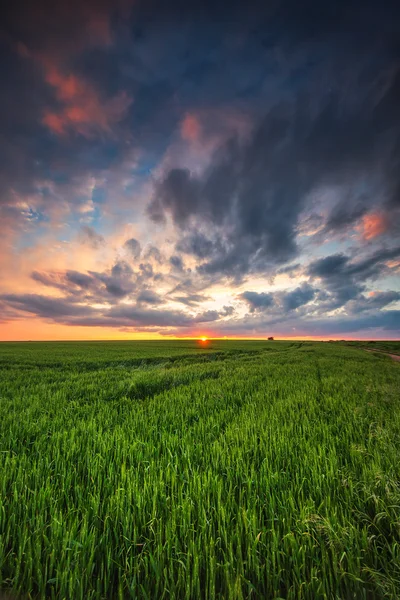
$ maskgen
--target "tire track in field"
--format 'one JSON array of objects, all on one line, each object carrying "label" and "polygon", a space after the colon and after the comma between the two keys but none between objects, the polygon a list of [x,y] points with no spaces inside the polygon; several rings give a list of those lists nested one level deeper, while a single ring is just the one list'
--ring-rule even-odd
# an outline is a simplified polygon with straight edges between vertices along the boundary
[{"label": "tire track in field", "polygon": [[389,356],[393,360],[397,362],[400,362],[400,355],[392,354],[388,353],[378,349],[370,349],[364,348],[365,351],[373,353],[377,353],[382,354],[386,356]]}]

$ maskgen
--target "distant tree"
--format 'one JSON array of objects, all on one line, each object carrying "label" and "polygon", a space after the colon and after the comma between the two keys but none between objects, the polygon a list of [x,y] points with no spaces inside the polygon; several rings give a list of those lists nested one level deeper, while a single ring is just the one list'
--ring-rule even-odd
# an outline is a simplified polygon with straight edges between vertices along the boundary
[{"label": "distant tree", "polygon": [[268,337],[269,342],[270,341],[273,341],[274,339],[274,337],[270,336],[272,337]]}]

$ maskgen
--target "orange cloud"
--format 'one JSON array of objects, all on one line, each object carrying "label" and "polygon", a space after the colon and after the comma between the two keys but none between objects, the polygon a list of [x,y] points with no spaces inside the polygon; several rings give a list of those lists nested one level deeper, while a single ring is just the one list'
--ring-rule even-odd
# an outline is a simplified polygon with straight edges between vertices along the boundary
[{"label": "orange cloud", "polygon": [[201,125],[197,117],[193,114],[188,113],[183,120],[181,124],[181,137],[187,141],[196,141],[200,138],[201,132]]},{"label": "orange cloud", "polygon": [[96,132],[110,133],[113,125],[119,122],[125,115],[132,101],[130,97],[123,91],[113,98],[103,101],[93,86],[83,79],[72,74],[64,74],[58,66],[47,59],[41,59],[45,72],[45,81],[54,88],[58,100],[64,105],[57,111],[45,111],[42,120],[43,124],[56,134],[61,135],[65,134],[70,130],[74,130],[87,137],[91,137]]},{"label": "orange cloud", "polygon": [[121,16],[128,14],[132,0],[117,0],[113,2],[106,0],[90,0],[83,2],[79,0],[71,0],[70,3],[50,3],[44,8],[26,15],[27,19],[34,30],[52,31],[52,35],[43,37],[43,43],[36,43],[36,47],[29,48],[21,41],[15,44],[14,49],[21,57],[35,61],[43,68],[45,82],[53,88],[61,106],[59,110],[45,109],[41,122],[56,135],[64,135],[73,130],[87,137],[99,132],[110,133],[113,126],[125,116],[132,100],[124,90],[112,98],[102,98],[96,88],[83,78],[72,73],[68,67],[72,59],[87,48],[95,46],[104,46],[113,43],[111,24],[113,14]]},{"label": "orange cloud", "polygon": [[47,126],[52,132],[60,135],[64,133],[64,123],[62,118],[57,114],[49,112],[45,112],[42,120],[43,124]]},{"label": "orange cloud", "polygon": [[387,231],[389,223],[387,218],[385,215],[378,213],[371,213],[363,216],[360,227],[361,233],[364,240],[370,240],[381,235]]},{"label": "orange cloud", "polygon": [[396,270],[400,269],[400,261],[396,260],[389,260],[391,261],[387,261],[386,264],[390,269],[394,269]]}]

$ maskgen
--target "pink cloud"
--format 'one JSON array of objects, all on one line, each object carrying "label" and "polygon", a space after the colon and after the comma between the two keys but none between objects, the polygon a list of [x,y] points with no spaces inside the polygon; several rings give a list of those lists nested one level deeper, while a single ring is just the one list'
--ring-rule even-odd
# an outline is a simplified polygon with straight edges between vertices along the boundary
[{"label": "pink cloud", "polygon": [[[70,2],[50,4],[46,9],[33,11],[25,16],[33,29],[41,29],[52,31],[52,35],[43,37],[43,42],[29,48],[21,41],[15,44],[14,49],[23,58],[34,61],[41,66],[46,83],[54,89],[57,98],[61,105],[59,109],[43,109],[42,123],[56,135],[66,135],[71,130],[90,138],[98,132],[110,134],[114,125],[123,119],[133,99],[123,90],[112,98],[104,98],[92,84],[84,78],[73,73],[68,66],[75,57],[87,48],[110,45],[113,41],[111,24],[113,15],[126,16],[132,4],[131,0],[117,0],[114,4],[108,0],[82,2],[76,0]],[[67,38],[64,34],[65,29],[71,33]]]},{"label": "pink cloud", "polygon": [[180,129],[182,138],[187,141],[198,141],[201,135],[202,130],[200,122],[196,115],[188,113],[186,115],[181,123]]},{"label": "pink cloud", "polygon": [[364,240],[370,240],[375,238],[383,234],[388,230],[389,224],[387,216],[383,214],[379,213],[369,213],[363,217],[360,225],[359,229]]},{"label": "pink cloud", "polygon": [[41,58],[41,62],[44,68],[45,81],[54,88],[57,97],[62,105],[58,111],[45,110],[42,121],[44,125],[57,135],[64,135],[73,130],[89,138],[97,132],[110,133],[114,125],[123,119],[132,101],[126,92],[122,91],[111,99],[103,100],[93,86],[82,78],[72,74],[66,74],[58,66],[50,60]]}]

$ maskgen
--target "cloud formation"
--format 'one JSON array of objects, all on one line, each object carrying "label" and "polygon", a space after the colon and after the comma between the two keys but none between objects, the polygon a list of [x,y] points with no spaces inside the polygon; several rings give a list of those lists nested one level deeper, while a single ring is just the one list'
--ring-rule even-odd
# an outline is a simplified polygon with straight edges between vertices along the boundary
[{"label": "cloud formation", "polygon": [[205,328],[208,335],[320,335],[354,333],[399,336],[400,214],[400,28],[399,7],[355,0],[324,5],[311,1],[301,6],[293,0],[244,6],[242,2],[193,3],[117,0],[57,2],[16,0],[4,16],[2,40],[4,80],[0,103],[0,302],[2,323],[10,324],[34,317],[56,325],[96,327],[100,338],[102,327],[173,335],[196,335]]}]

